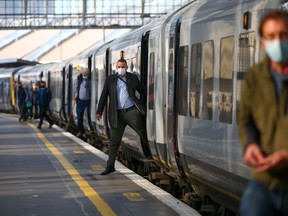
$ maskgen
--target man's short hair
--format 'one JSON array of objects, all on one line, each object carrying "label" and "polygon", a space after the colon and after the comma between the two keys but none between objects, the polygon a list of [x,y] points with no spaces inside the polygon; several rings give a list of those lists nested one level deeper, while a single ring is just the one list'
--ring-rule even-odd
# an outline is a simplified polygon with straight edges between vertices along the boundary
[{"label": "man's short hair", "polygon": [[122,58],[118,60],[117,63],[119,62],[126,63],[127,66],[127,61],[124,59]]},{"label": "man's short hair", "polygon": [[288,27],[288,14],[287,12],[283,10],[277,9],[278,10],[273,10],[269,12],[264,16],[260,22],[258,31],[259,31],[260,36],[262,37],[263,35],[263,26],[267,21],[272,19],[273,20],[286,20],[287,24]]}]

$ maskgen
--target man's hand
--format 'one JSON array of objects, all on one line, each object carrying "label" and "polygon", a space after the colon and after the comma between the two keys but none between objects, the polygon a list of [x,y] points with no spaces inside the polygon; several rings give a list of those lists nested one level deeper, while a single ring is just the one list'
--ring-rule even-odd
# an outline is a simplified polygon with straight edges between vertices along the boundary
[{"label": "man's hand", "polygon": [[264,156],[258,144],[254,143],[248,145],[244,154],[244,162],[250,166],[255,167],[262,163],[263,163],[265,157]]},{"label": "man's hand", "polygon": [[100,114],[96,114],[96,118],[99,122],[101,118],[101,115]]},{"label": "man's hand", "polygon": [[288,167],[288,151],[286,150],[281,150],[283,151],[278,151],[272,154],[267,157],[260,163],[259,163],[255,169],[258,172],[270,170],[280,170]]},{"label": "man's hand", "polygon": [[75,96],[74,99],[76,102],[78,98],[78,96]]}]

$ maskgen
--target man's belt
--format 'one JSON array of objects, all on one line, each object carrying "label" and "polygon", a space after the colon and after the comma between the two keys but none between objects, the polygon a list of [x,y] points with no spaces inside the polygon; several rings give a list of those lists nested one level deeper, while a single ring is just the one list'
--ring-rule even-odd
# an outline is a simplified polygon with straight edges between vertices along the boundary
[{"label": "man's belt", "polygon": [[133,106],[130,107],[125,109],[118,109],[118,112],[125,113],[135,108],[134,104]]}]

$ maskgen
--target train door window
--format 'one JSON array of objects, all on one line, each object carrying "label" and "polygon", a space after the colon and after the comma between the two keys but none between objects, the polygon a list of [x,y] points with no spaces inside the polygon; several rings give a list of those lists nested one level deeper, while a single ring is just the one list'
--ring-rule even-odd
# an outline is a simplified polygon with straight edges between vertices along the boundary
[{"label": "train door window", "polygon": [[251,32],[249,33],[240,34],[239,36],[238,43],[238,68],[237,72],[236,93],[236,111],[238,114],[241,96],[242,88],[243,90],[244,78],[245,72],[251,67],[255,64],[255,54],[256,36],[255,32]]},{"label": "train door window", "polygon": [[219,89],[219,121],[222,122],[228,123],[232,123],[233,97],[233,79],[234,57],[234,38],[232,35],[231,37],[223,38],[221,39],[220,62],[220,66]]},{"label": "train door window", "polygon": [[191,64],[191,68],[190,85],[189,104],[190,116],[194,117],[195,118],[199,118],[200,98],[200,93],[201,73],[201,69],[202,51],[202,47],[201,43],[197,43],[199,44],[193,44],[191,50],[191,60],[192,58]]},{"label": "train door window", "polygon": [[151,54],[150,52],[149,63],[149,72],[148,89],[148,95],[149,93],[148,102],[148,106],[150,110],[152,110],[154,106],[154,83],[155,67],[155,54],[153,51]]},{"label": "train door window", "polygon": [[188,81],[188,72],[189,52],[189,47],[187,46],[182,46],[181,48],[180,46],[179,57],[179,69],[178,78],[177,92],[178,108],[178,114],[181,115],[186,116],[187,112],[187,101]]},{"label": "train door window", "polygon": [[204,45],[203,74],[203,102],[202,111],[203,119],[208,120],[212,120],[213,114],[213,91],[214,87],[213,82],[214,84],[214,45],[213,41],[206,41]]}]

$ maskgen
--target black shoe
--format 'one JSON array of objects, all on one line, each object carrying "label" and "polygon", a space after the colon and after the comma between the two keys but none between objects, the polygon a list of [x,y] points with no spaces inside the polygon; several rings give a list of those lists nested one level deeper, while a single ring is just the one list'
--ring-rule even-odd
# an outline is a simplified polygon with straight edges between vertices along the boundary
[{"label": "black shoe", "polygon": [[21,122],[21,118],[19,118],[19,122]]},{"label": "black shoe", "polygon": [[50,123],[48,128],[51,129],[54,123],[52,123],[54,122]]},{"label": "black shoe", "polygon": [[115,172],[115,168],[113,167],[108,167],[100,174],[103,175],[107,175],[113,172]]},{"label": "black shoe", "polygon": [[37,128],[40,129],[41,129],[41,126],[38,125]]}]

